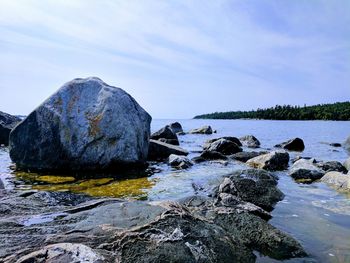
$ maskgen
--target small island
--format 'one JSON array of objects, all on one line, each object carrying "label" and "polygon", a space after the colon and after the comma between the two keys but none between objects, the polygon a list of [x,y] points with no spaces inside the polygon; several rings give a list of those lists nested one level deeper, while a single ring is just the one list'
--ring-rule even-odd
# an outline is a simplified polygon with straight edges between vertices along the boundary
[{"label": "small island", "polygon": [[298,106],[284,105],[277,105],[274,107],[264,109],[260,109],[248,111],[240,111],[218,112],[207,114],[199,115],[194,117],[194,119],[253,119],[276,120],[329,120],[346,121],[350,120],[350,102],[349,101],[345,102],[339,102],[331,104],[321,104],[310,106],[305,105],[302,107]]}]

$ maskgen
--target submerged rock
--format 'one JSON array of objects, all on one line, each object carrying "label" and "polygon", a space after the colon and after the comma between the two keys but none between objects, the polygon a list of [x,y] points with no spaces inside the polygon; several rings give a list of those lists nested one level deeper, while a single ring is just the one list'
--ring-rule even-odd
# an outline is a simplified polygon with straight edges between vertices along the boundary
[{"label": "submerged rock", "polygon": [[305,147],[303,140],[299,138],[294,138],[280,144],[275,145],[275,147],[282,148],[287,149],[285,150],[296,151],[302,151],[306,148]]},{"label": "submerged rock", "polygon": [[340,172],[327,172],[321,179],[321,181],[336,187],[342,190],[350,190],[350,175],[348,174],[344,174]]},{"label": "submerged rock", "polygon": [[9,135],[11,131],[21,120],[20,118],[11,115],[0,111],[0,145],[4,144],[6,147],[9,143]]},{"label": "submerged rock", "polygon": [[154,140],[150,140],[149,145],[148,161],[149,160],[155,161],[158,160],[166,160],[171,154],[180,155],[188,155],[188,152],[182,148],[181,147],[165,143],[160,141]]},{"label": "submerged rock", "polygon": [[176,133],[174,133],[170,127],[171,126],[166,126],[164,127],[158,131],[152,134],[150,138],[154,140],[159,140],[163,142],[175,145],[179,145],[178,137],[177,137]]},{"label": "submerged rock", "polygon": [[268,170],[270,171],[283,170],[287,168],[288,166],[289,159],[289,155],[287,152],[279,151],[274,151],[269,153],[258,156],[248,160],[246,163],[251,166],[255,168]]},{"label": "submerged rock", "polygon": [[242,162],[247,162],[248,160],[261,155],[269,153],[265,151],[257,152],[251,151],[253,152],[239,152],[234,154],[229,157]]},{"label": "submerged rock", "polygon": [[171,123],[169,126],[172,131],[176,134],[179,133],[183,133],[183,129],[180,123],[178,122],[173,122],[175,123]]},{"label": "submerged rock", "polygon": [[205,150],[209,151],[213,151],[221,153],[225,155],[230,155],[239,152],[243,151],[242,150],[237,144],[231,141],[224,139],[218,139],[211,143],[207,149]]},{"label": "submerged rock", "polygon": [[260,146],[260,142],[255,136],[251,135],[247,135],[245,136],[244,136],[240,138],[239,138],[241,142],[242,142],[244,146],[251,148],[259,148]]},{"label": "submerged rock", "polygon": [[75,79],[63,85],[60,89],[37,108],[25,119],[13,129],[10,135],[10,157],[20,169],[53,171],[60,170],[108,170],[144,166],[147,158],[150,130],[151,116],[127,93],[121,89],[108,85],[98,78],[92,77],[84,79]]},{"label": "submerged rock", "polygon": [[190,134],[212,134],[213,132],[212,128],[210,127],[212,126],[203,126],[203,127],[195,129],[190,130],[189,133]]},{"label": "submerged rock", "polygon": [[175,155],[176,154],[171,154],[168,159],[168,163],[173,167],[180,169],[186,169],[192,166],[193,164],[187,157],[183,156]]},{"label": "submerged rock", "polygon": [[316,161],[315,163],[314,159],[309,160],[305,159],[300,159],[293,164],[289,172],[289,175],[293,178],[297,180],[305,180],[312,181],[320,179],[325,173],[322,169],[316,166]]}]

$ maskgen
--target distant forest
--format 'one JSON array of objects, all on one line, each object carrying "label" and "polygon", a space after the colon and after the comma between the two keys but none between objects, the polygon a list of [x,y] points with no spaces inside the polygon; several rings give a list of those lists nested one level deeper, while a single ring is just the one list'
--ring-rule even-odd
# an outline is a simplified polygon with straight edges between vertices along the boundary
[{"label": "distant forest", "polygon": [[200,115],[193,117],[196,119],[254,119],[277,120],[350,120],[350,102],[339,102],[332,104],[322,104],[311,106],[306,106],[306,105],[302,107],[298,106],[284,105],[283,106],[279,105],[270,108],[247,111],[216,112],[214,113]]}]

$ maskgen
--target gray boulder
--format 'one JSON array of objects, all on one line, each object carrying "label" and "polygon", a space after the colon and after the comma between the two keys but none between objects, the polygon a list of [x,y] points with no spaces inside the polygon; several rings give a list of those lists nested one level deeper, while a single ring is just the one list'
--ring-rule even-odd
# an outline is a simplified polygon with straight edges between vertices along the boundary
[{"label": "gray boulder", "polygon": [[98,78],[91,77],[84,79],[75,79],[63,85],[60,89],[37,108],[25,119],[13,129],[10,135],[10,157],[20,169],[57,171],[66,170],[106,170],[132,168],[144,166],[147,159],[151,117],[130,95],[121,89],[108,85]]},{"label": "gray boulder", "polygon": [[243,162],[247,162],[248,160],[261,155],[269,153],[264,151],[258,152],[253,151],[251,152],[239,152],[234,154],[230,156],[230,158]]},{"label": "gray boulder", "polygon": [[0,145],[4,144],[5,145],[7,146],[9,143],[9,135],[11,131],[21,120],[20,118],[11,115],[0,111]]},{"label": "gray boulder", "polygon": [[242,144],[238,138],[230,136],[226,136],[224,137],[216,138],[208,140],[204,143],[203,148],[205,150],[209,148],[212,143],[218,140],[223,139],[230,141],[238,145],[238,146],[242,146]]},{"label": "gray boulder", "polygon": [[328,172],[335,171],[343,173],[347,173],[348,170],[339,162],[337,161],[328,161],[326,162],[318,162],[317,161],[316,166],[322,169],[323,171]]},{"label": "gray boulder", "polygon": [[269,170],[269,171],[282,170],[286,169],[288,166],[289,159],[289,155],[287,152],[281,151],[274,151],[269,153],[258,156],[248,160],[246,163],[251,166],[255,168]]},{"label": "gray boulder", "polygon": [[231,141],[224,139],[218,139],[220,140],[216,140],[210,144],[208,148],[205,150],[218,152],[223,154],[226,155],[235,154],[233,153],[241,152],[242,150],[237,144]]},{"label": "gray boulder", "polygon": [[173,122],[175,123],[171,123],[169,126],[172,131],[176,134],[179,133],[183,133],[183,129],[180,123],[178,122]]},{"label": "gray boulder", "polygon": [[177,136],[172,130],[170,127],[171,126],[166,126],[164,127],[158,131],[152,134],[150,138],[154,140],[160,140],[160,141],[175,145],[179,145],[178,137]]},{"label": "gray boulder", "polygon": [[343,164],[344,167],[349,171],[350,171],[350,156]]},{"label": "gray boulder", "polygon": [[238,139],[240,139],[240,141],[244,144],[242,145],[250,148],[259,148],[260,146],[260,142],[255,136],[251,135],[248,135],[244,136]]},{"label": "gray boulder", "polygon": [[321,181],[336,187],[342,190],[350,190],[350,175],[348,174],[344,174],[340,172],[327,172],[321,179]]},{"label": "gray boulder", "polygon": [[314,159],[309,160],[305,159],[300,159],[293,164],[289,172],[289,175],[293,178],[297,180],[313,181],[322,178],[322,177],[325,173],[321,168],[317,167],[315,162]]},{"label": "gray boulder", "polygon": [[280,144],[275,145],[275,147],[282,148],[287,149],[285,150],[296,151],[302,151],[306,148],[305,147],[303,140],[299,138],[294,138]]},{"label": "gray boulder", "polygon": [[149,145],[148,160],[155,161],[159,161],[166,160],[171,154],[182,155],[188,155],[188,152],[180,147],[162,142],[161,141],[153,140],[151,139],[149,143]]},{"label": "gray boulder", "polygon": [[171,154],[168,159],[168,162],[170,166],[180,169],[186,169],[192,166],[193,164],[187,157],[183,156],[175,155],[176,154]]},{"label": "gray boulder", "polygon": [[210,127],[212,126],[203,126],[203,127],[195,129],[190,130],[189,133],[190,134],[212,134],[213,132],[212,128]]},{"label": "gray boulder", "polygon": [[206,150],[201,153],[200,157],[205,160],[227,160],[228,158],[224,155],[221,153],[214,151],[213,151]]}]

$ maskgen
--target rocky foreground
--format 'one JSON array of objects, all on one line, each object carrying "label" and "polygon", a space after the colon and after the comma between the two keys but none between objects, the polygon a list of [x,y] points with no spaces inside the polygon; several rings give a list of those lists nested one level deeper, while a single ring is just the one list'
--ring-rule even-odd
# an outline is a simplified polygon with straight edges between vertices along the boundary
[{"label": "rocky foreground", "polygon": [[281,259],[306,256],[305,252],[298,242],[288,235],[275,228],[266,221],[271,218],[270,212],[276,203],[283,198],[283,193],[278,190],[276,178],[266,171],[253,169],[236,172],[224,178],[220,184],[212,192],[211,197],[195,196],[176,201],[147,202],[143,201],[126,201],[115,199],[95,199],[85,196],[59,192],[17,192],[2,190],[0,194],[0,237],[4,242],[0,242],[0,257],[5,262],[254,262],[256,258],[253,252],[257,251],[272,258]]}]

